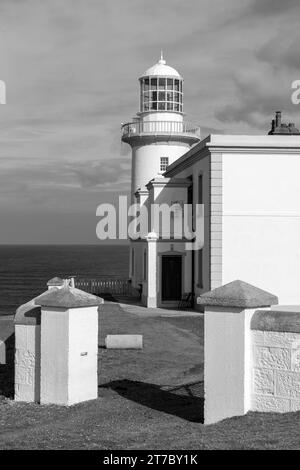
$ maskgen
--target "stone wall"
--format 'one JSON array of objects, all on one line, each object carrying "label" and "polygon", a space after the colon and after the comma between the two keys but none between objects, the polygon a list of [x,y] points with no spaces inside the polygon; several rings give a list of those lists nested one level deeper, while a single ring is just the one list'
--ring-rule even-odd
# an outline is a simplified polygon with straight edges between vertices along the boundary
[{"label": "stone wall", "polygon": [[252,320],[252,352],[253,356],[252,381],[251,410],[256,411],[282,412],[295,411],[300,409],[300,333],[295,322],[295,313],[271,311],[264,317],[262,312],[256,312],[260,317],[260,321],[254,316]]}]

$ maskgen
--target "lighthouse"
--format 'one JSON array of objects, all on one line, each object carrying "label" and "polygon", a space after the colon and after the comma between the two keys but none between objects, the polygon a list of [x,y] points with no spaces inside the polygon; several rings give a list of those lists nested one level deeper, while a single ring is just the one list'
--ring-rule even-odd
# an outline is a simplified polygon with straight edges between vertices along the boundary
[{"label": "lighthouse", "polygon": [[184,120],[183,104],[183,78],[174,68],[168,65],[162,55],[156,64],[151,67],[139,78],[140,90],[140,109],[133,121],[122,126],[122,141],[128,143],[132,149],[132,159],[131,190],[132,202],[135,202],[135,193],[145,191],[145,186],[151,179],[163,174],[168,166],[189,150],[191,146],[200,140],[200,128]]},{"label": "lighthouse", "polygon": [[[132,122],[127,123],[122,126],[122,141],[129,144],[132,150],[131,195],[131,203],[141,207],[145,206],[151,213],[150,207],[154,200],[149,191],[149,185],[158,184],[161,188],[169,180],[163,176],[167,167],[188,151],[192,146],[200,141],[200,128],[184,120],[183,85],[183,78],[174,68],[168,65],[162,54],[160,59],[139,78],[140,94],[140,108]],[[148,306],[157,306],[157,301],[153,293],[157,288],[156,253],[160,244],[160,234],[156,237],[156,233],[149,233],[146,237],[142,235],[131,239],[129,273],[133,288],[141,288],[141,297],[144,304]],[[178,198],[183,188],[179,188]],[[149,222],[152,228],[151,216]]]}]

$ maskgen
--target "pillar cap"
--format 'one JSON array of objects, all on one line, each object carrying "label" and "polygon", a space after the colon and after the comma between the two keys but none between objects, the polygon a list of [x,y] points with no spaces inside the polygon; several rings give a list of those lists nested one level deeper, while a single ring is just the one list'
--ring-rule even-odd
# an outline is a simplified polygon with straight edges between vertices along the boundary
[{"label": "pillar cap", "polygon": [[62,286],[64,282],[62,281],[64,280],[59,277],[55,277],[51,279],[47,282],[47,286]]},{"label": "pillar cap", "polygon": [[156,232],[152,231],[148,233],[146,237],[146,240],[149,241],[157,241],[158,239],[158,234],[157,236]]},{"label": "pillar cap", "polygon": [[197,304],[204,306],[232,307],[243,308],[252,308],[267,307],[278,304],[278,297],[270,293],[245,282],[240,280],[236,280],[217,288],[198,297]]},{"label": "pillar cap", "polygon": [[59,289],[57,288],[50,289],[49,291],[41,295],[35,299],[35,304],[44,307],[53,307],[66,309],[83,307],[89,307],[98,306],[103,303],[103,299],[94,295],[88,293],[79,289],[68,286]]}]

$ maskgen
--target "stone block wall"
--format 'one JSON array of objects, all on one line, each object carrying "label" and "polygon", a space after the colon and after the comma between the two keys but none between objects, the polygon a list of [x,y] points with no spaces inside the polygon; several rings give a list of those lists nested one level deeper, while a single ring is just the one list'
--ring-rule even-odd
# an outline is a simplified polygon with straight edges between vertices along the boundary
[{"label": "stone block wall", "polygon": [[[253,359],[251,405],[251,411],[285,412],[300,410],[300,333],[289,331],[269,331],[264,329],[264,325],[261,325],[259,330],[252,329],[252,355]],[[290,315],[286,312],[286,321]],[[273,325],[273,330],[277,327]]]}]

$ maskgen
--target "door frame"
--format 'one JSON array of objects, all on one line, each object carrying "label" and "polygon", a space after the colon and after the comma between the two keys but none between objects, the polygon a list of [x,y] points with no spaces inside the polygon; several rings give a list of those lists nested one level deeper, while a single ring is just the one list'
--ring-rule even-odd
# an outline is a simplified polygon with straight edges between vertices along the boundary
[{"label": "door frame", "polygon": [[185,277],[184,275],[185,271],[185,258],[186,254],[185,252],[170,250],[171,251],[160,252],[158,253],[159,261],[159,272],[158,293],[157,297],[158,305],[162,306],[177,306],[180,300],[167,300],[163,301],[162,298],[162,257],[167,257],[174,256],[181,257],[181,298],[185,291],[185,287],[184,283]]}]

